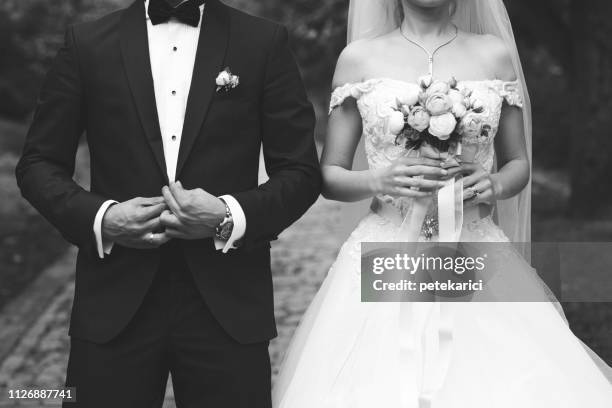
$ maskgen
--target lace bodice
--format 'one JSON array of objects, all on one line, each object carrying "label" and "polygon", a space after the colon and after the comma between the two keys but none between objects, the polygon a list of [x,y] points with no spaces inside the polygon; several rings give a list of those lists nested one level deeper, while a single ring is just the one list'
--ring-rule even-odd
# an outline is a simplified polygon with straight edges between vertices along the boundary
[{"label": "lace bodice", "polygon": [[[384,78],[377,78],[358,83],[350,83],[336,89],[332,94],[330,109],[330,113],[344,102],[348,97],[352,97],[357,101],[357,105],[363,120],[363,136],[365,140],[365,149],[370,169],[386,167],[399,158],[406,155],[406,148],[395,145],[395,136],[388,130],[387,121],[397,104],[396,99],[412,87],[420,88],[417,84],[399,80]],[[481,115],[484,123],[489,125],[491,129],[488,136],[481,136],[472,140],[464,140],[464,145],[472,145],[476,147],[476,153],[475,160],[483,166],[487,171],[492,171],[494,160],[494,138],[498,131],[502,108],[504,100],[510,105],[523,107],[523,100],[520,93],[520,87],[517,81],[509,82],[498,80],[482,80],[478,81],[462,81],[458,83],[458,89],[469,88],[477,98],[483,102],[485,108]]]}]

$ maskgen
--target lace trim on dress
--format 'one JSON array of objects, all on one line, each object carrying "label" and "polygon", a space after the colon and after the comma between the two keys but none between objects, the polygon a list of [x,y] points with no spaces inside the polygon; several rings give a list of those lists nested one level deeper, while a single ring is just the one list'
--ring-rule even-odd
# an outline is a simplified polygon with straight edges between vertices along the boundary
[{"label": "lace trim on dress", "polygon": [[[329,110],[330,115],[335,108],[342,105],[348,97],[353,97],[356,101],[363,95],[371,91],[383,78],[378,79],[372,79],[357,83],[348,83],[342,86],[338,87],[332,92]],[[478,81],[458,81],[465,85],[472,83],[489,83],[492,89],[496,90],[501,97],[511,106],[515,106],[520,108],[524,108],[524,102],[519,81],[484,80]],[[397,82],[405,82],[398,79]]]},{"label": "lace trim on dress", "polygon": [[358,83],[348,83],[335,89],[332,93],[331,98],[329,110],[330,115],[334,109],[342,105],[347,98],[351,97],[357,100],[363,95],[371,91],[376,85],[375,81],[366,81]]},{"label": "lace trim on dress", "polygon": [[510,106],[515,106],[520,108],[524,108],[524,103],[520,85],[518,81],[511,81],[509,82],[500,82],[500,87],[498,90],[501,97],[503,97]]}]

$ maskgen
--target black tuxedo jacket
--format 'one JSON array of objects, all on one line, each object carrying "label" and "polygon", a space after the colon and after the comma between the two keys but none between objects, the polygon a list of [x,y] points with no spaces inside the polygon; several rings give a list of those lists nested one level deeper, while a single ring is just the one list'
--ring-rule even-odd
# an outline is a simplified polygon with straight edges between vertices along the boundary
[{"label": "black tuxedo jacket", "polygon": [[[243,13],[214,0],[207,0],[200,37],[178,160],[177,177],[186,189],[201,188],[215,195],[231,194],[238,200],[247,217],[247,229],[242,248],[226,254],[216,251],[212,240],[180,241],[180,247],[204,300],[224,329],[241,344],[265,341],[275,336],[269,244],[280,232],[298,219],[319,196],[321,179],[313,137],[314,115],[289,46],[286,28]],[[115,246],[111,255],[99,260],[92,229],[95,215],[104,201],[159,196],[167,178],[149,57],[144,0],[137,0],[129,7],[92,22],[76,25],[67,30],[66,41],[46,79],[16,174],[23,196],[59,230],[68,241],[80,247],[77,263],[76,290],[71,323],[71,336],[103,344],[117,336],[133,317],[146,293],[159,266],[161,250],[138,250]],[[91,191],[85,191],[73,181],[75,154],[81,133],[86,133],[91,155]],[[228,93],[216,92],[215,77],[227,66],[240,77],[240,85]],[[259,153],[262,141],[269,181],[258,188]]]}]

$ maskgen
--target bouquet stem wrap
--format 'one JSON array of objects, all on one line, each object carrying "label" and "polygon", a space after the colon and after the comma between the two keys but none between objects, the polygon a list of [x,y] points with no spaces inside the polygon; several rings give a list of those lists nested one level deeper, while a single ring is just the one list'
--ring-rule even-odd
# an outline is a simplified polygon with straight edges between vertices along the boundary
[{"label": "bouquet stem wrap", "polygon": [[463,216],[463,183],[462,179],[453,179],[447,181],[445,186],[438,191],[438,210],[439,242],[455,242],[459,241],[462,232]]}]

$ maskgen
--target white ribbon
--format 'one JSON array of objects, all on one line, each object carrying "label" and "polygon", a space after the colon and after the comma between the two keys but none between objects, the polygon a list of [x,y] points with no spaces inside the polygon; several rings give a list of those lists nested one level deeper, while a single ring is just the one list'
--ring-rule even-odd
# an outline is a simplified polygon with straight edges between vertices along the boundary
[{"label": "white ribbon", "polygon": [[[452,355],[453,333],[453,303],[436,302],[431,305],[433,309],[428,320],[432,326],[428,329],[434,331],[434,337],[428,336],[427,327],[422,334],[424,354],[422,372],[423,378],[420,390],[418,404],[418,408],[433,408],[435,397],[442,387],[449,370]],[[463,222],[463,179],[453,179],[446,181],[446,184],[438,191],[438,220],[439,242],[454,243],[460,240]],[[461,144],[456,154],[461,155]]]},{"label": "white ribbon", "polygon": [[463,180],[450,179],[446,183],[438,192],[438,212],[439,242],[458,242],[461,236],[463,220]]},{"label": "white ribbon", "polygon": [[[443,386],[449,370],[452,356],[453,334],[453,305],[437,301],[430,304],[419,341],[414,337],[417,329],[414,303],[402,303],[400,307],[400,360],[403,374],[408,375],[405,380],[414,384],[418,391],[418,408],[433,408],[435,397]],[[447,181],[437,194],[439,241],[449,243],[458,242],[461,236],[463,220],[463,179],[453,179]],[[416,199],[400,228],[399,235],[404,242],[418,242],[424,222],[432,199]],[[409,395],[410,386],[401,396],[401,406],[408,407],[413,396]],[[456,153],[461,155],[461,145]]]},{"label": "white ribbon", "polygon": [[[444,385],[449,370],[452,357],[454,310],[452,303],[434,302],[428,303],[426,308],[420,307],[416,308],[414,303],[409,302],[400,304],[400,334],[399,338],[400,352],[400,368],[406,382],[414,384],[417,391],[417,408],[433,408],[435,398]],[[415,395],[411,394],[412,387],[406,387],[401,394],[401,407],[412,407]],[[424,319],[417,319],[417,314],[425,313]]]},{"label": "white ribbon", "polygon": [[[463,183],[462,179],[453,179],[447,181],[446,185],[438,191],[438,210],[439,242],[458,242],[460,239],[463,221]],[[463,159],[476,154],[472,149],[464,149],[463,144],[459,142],[453,156],[459,158]],[[474,160],[471,156],[468,161]]]}]

